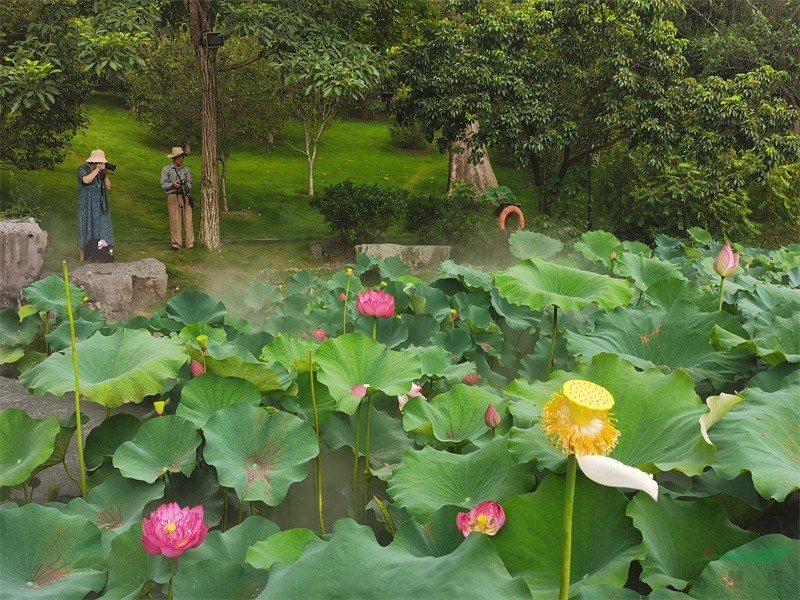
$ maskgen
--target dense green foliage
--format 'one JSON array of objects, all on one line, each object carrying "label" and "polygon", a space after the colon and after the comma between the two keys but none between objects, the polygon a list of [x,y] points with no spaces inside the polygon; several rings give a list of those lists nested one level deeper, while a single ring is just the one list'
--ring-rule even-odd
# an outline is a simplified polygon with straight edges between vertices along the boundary
[{"label": "dense green foliage", "polygon": [[377,185],[357,184],[348,179],[340,183],[329,186],[318,196],[311,200],[310,206],[319,210],[333,233],[341,237],[350,244],[375,242],[379,240],[394,223],[404,215],[408,194],[406,190],[394,188],[383,188]]}]

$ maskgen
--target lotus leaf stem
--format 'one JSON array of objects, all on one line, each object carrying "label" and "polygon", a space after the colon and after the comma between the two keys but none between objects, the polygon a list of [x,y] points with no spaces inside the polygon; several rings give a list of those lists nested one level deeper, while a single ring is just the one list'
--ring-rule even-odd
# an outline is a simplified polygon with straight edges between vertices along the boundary
[{"label": "lotus leaf stem", "polygon": [[371,419],[371,397],[368,397],[367,402],[366,430],[365,451],[365,468],[364,470],[365,486],[364,517],[366,522],[366,506],[369,500],[370,494],[369,495],[370,480],[372,475],[370,468],[370,441]]},{"label": "lotus leaf stem", "polygon": [[345,334],[347,333],[346,326],[347,314],[347,310],[349,295],[350,284],[352,275],[352,271],[348,269],[347,276],[347,281],[346,285],[345,296],[343,304],[343,328],[342,333]]},{"label": "lotus leaf stem", "polygon": [[724,276],[720,276],[719,292],[718,301],[718,311],[722,311],[723,297],[723,293],[725,277]]},{"label": "lotus leaf stem", "polygon": [[565,489],[563,523],[563,543],[562,566],[559,600],[566,600],[569,598],[570,576],[571,562],[573,511],[576,480],[577,464],[577,460],[575,454],[569,454],[567,461],[566,480]]},{"label": "lotus leaf stem", "polygon": [[318,511],[321,535],[326,535],[326,530],[324,521],[323,500],[322,461],[322,443],[320,433],[320,426],[315,391],[315,382],[313,364],[313,349],[309,353],[309,370],[311,399],[314,417],[314,427],[317,440],[318,452],[316,463],[317,493],[318,499]]},{"label": "lotus leaf stem", "polygon": [[550,351],[546,368],[546,379],[551,374],[554,364],[555,350],[558,331],[558,307],[553,304],[553,323],[551,337]]},{"label": "lotus leaf stem", "polygon": [[80,397],[80,388],[78,356],[76,346],[76,337],[74,317],[72,309],[68,269],[66,261],[62,261],[65,286],[66,300],[70,329],[71,350],[72,354],[75,385],[75,407],[77,430],[77,445],[80,473],[80,485],[78,486],[81,493],[81,497],[85,500],[87,495],[86,472],[83,442]]},{"label": "lotus leaf stem", "polygon": [[223,495],[223,509],[222,530],[223,532],[227,530],[228,504],[228,491],[226,487],[221,486],[221,490]]},{"label": "lotus leaf stem", "polygon": [[353,480],[354,513],[354,518],[357,519],[358,511],[358,471],[359,453],[360,431],[360,420],[361,416],[362,402],[359,402],[356,412],[354,455]]}]

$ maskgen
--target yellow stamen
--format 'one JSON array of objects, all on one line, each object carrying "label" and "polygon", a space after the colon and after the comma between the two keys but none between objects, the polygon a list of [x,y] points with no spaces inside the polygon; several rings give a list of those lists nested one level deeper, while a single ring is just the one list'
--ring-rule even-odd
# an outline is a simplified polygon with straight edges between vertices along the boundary
[{"label": "yellow stamen", "polygon": [[541,416],[542,427],[547,435],[554,443],[568,454],[585,455],[607,455],[615,448],[619,437],[619,431],[615,428],[613,417],[607,411],[614,405],[614,399],[608,390],[592,382],[581,380],[569,380],[562,386],[562,393],[553,393],[553,399],[545,404]]},{"label": "yellow stamen", "polygon": [[168,523],[164,528],[166,532],[170,533],[174,532],[176,528],[176,524],[174,523]]}]

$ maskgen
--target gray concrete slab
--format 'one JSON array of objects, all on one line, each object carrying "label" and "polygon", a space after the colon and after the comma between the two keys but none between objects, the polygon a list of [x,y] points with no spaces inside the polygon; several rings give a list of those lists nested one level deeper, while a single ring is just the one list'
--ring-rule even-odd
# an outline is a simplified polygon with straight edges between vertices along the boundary
[{"label": "gray concrete slab", "polygon": [[[67,393],[62,398],[50,395],[38,396],[29,394],[18,380],[0,376],[0,410],[8,408],[18,408],[27,412],[32,418],[43,419],[52,416],[58,418],[69,417],[74,411],[74,393]],[[44,502],[48,488],[61,485],[61,495],[64,499],[79,496],[78,487],[67,477],[63,467],[59,464],[38,473],[42,483],[34,492],[35,502]],[[106,413],[105,407],[85,400],[81,401],[81,410],[90,420],[82,425],[84,441],[89,432],[104,420]],[[67,464],[74,477],[79,477],[76,436],[73,436],[67,457]],[[119,408],[112,409],[112,414],[119,412],[126,412],[140,417],[152,410],[150,405],[125,404]]]}]

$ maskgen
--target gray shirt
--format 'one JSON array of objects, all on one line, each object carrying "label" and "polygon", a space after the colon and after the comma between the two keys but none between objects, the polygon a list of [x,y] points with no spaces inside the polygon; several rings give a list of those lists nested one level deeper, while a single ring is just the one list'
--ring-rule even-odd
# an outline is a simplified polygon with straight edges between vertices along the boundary
[{"label": "gray shirt", "polygon": [[161,175],[161,188],[168,194],[181,194],[180,188],[175,188],[173,184],[177,181],[179,176],[185,182],[187,192],[191,189],[193,184],[190,169],[184,165],[175,168],[172,163],[162,168]]}]

